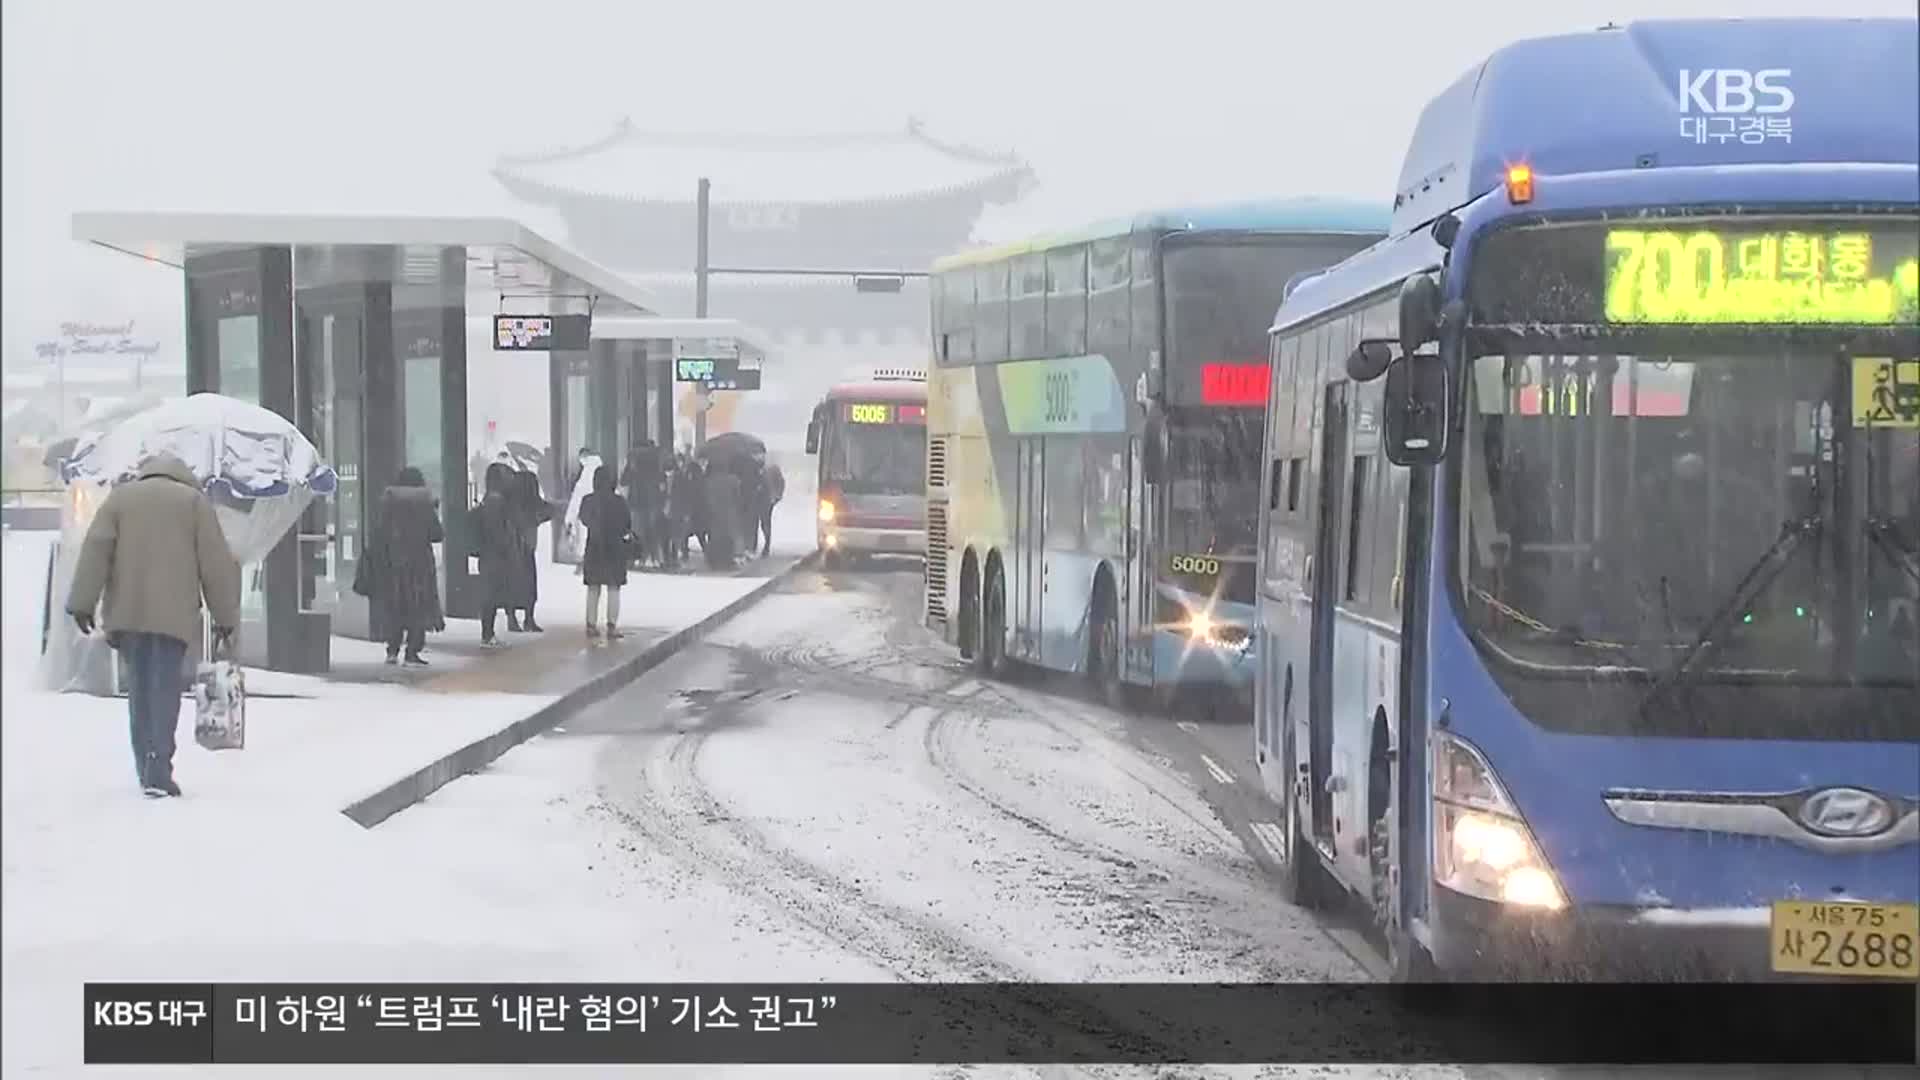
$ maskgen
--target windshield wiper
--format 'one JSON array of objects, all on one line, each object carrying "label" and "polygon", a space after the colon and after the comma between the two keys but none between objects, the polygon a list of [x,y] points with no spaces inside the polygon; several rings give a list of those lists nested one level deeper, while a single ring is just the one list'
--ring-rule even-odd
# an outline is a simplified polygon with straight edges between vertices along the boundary
[{"label": "windshield wiper", "polygon": [[1822,517],[1816,512],[1783,524],[1780,535],[1742,577],[1723,604],[1712,614],[1675,664],[1657,678],[1641,702],[1640,710],[1643,718],[1655,704],[1682,682],[1720,641],[1734,618],[1777,578],[1795,552],[1808,537],[1821,529]]},{"label": "windshield wiper", "polygon": [[1913,551],[1908,549],[1901,544],[1894,521],[1882,518],[1871,518],[1864,524],[1869,538],[1894,565],[1920,583],[1920,560]]}]

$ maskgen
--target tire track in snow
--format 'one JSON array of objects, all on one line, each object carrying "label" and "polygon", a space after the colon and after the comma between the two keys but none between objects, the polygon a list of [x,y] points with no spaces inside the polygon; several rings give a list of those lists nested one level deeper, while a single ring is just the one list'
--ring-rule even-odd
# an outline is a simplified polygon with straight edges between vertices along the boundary
[{"label": "tire track in snow", "polygon": [[[732,813],[699,779],[697,759],[713,729],[701,728],[665,736],[652,745],[640,779],[628,796],[634,804],[630,809],[602,796],[606,810],[660,849],[731,890],[756,899],[780,915],[909,981],[984,981],[1019,984],[1031,978],[1017,966],[927,918],[874,897],[856,883],[807,861]],[[980,1020],[984,1023],[1024,1026],[1079,1039],[1086,1050],[1096,1052],[1116,1036],[1155,1055],[1176,1058],[1191,1050],[1191,1033],[1152,1014],[1117,1016],[1089,1012],[1069,1018],[1077,1023],[1071,1033],[1062,1029],[1059,1000],[1027,995],[1009,986],[1005,1006]],[[1101,1075],[1088,1069],[1067,1075]]]}]

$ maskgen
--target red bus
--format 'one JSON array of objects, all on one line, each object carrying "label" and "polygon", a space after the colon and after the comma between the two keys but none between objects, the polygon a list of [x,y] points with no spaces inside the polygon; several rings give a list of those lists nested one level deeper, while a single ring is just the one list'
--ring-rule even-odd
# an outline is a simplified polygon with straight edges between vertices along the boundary
[{"label": "red bus", "polygon": [[885,370],[865,380],[835,385],[815,408],[807,430],[806,451],[817,457],[817,534],[819,546],[829,561],[865,554],[925,555],[926,547],[925,507],[926,415],[927,391],[924,371]]}]

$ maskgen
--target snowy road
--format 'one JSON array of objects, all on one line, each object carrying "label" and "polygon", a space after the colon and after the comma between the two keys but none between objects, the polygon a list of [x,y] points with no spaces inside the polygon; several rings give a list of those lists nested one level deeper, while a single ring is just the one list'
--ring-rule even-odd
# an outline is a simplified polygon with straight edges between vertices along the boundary
[{"label": "snowy road", "polygon": [[[537,978],[637,981],[978,980],[1363,981],[1378,963],[1360,938],[1278,901],[1262,836],[1267,825],[1238,725],[1183,724],[1117,713],[1070,695],[978,679],[920,627],[917,565],[857,572],[809,572],[613,698],[373,831],[423,870],[437,865],[492,900],[526,906],[526,940],[573,957]],[[861,1076],[1340,1076],[1501,1077],[1648,1075],[1640,1070],[1433,1066],[1180,1068],[851,1069]],[[1728,1070],[1656,1071],[1660,1075],[1730,1076]]]},{"label": "snowy road", "polygon": [[703,678],[676,681],[664,702],[658,686],[643,686],[569,729],[621,734],[598,749],[597,786],[602,805],[685,875],[723,883],[829,948],[850,952],[886,975],[907,979],[1182,980],[1349,980],[1366,974],[1305,915],[1274,902],[1243,846],[1178,775],[1131,744],[1126,718],[1074,700],[975,679],[919,629],[916,574],[807,574],[710,639]]}]

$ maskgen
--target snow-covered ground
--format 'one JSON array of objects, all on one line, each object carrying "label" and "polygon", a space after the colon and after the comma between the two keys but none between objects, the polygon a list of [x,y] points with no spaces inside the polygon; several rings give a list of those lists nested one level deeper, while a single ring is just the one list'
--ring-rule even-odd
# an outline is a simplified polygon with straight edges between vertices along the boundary
[{"label": "snow-covered ground", "polygon": [[[134,783],[124,701],[33,690],[48,533],[7,531],[4,543],[4,673],[0,851],[4,858],[4,1075],[68,1075],[80,1072],[79,988],[85,980],[526,979],[631,977],[642,948],[614,903],[578,905],[563,921],[541,918],[547,890],[577,887],[522,860],[566,861],[570,852],[595,843],[591,825],[544,852],[511,842],[512,831],[455,836],[423,863],[405,832],[360,829],[339,812],[348,803],[540,708],[551,695],[449,692],[443,685],[358,685],[319,678],[250,671],[249,686],[302,695],[251,701],[245,750],[208,753],[192,740],[190,702],[183,710],[176,769],[185,799],[148,801]],[[669,632],[714,611],[765,579],[636,575],[622,620],[626,626]],[[583,587],[568,567],[552,567],[541,609],[582,606]],[[379,645],[336,638],[336,659],[379,655]],[[460,867],[488,867],[494,876],[480,880]],[[591,866],[574,866],[584,882],[596,881]]]}]

